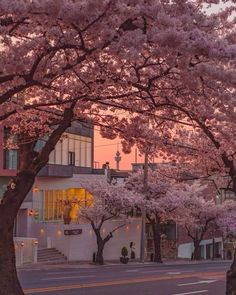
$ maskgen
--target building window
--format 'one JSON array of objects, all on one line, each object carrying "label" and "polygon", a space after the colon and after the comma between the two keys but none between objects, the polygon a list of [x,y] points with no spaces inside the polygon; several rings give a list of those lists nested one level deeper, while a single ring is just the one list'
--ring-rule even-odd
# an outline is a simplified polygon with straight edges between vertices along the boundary
[{"label": "building window", "polygon": [[68,165],[75,166],[75,152],[70,152],[69,150],[68,155]]},{"label": "building window", "polygon": [[71,188],[66,190],[45,190],[43,193],[41,204],[37,203],[38,202],[34,203],[34,208],[38,213],[39,221],[50,222],[62,221],[66,216],[69,217],[72,222],[78,222],[79,218],[79,212],[82,207],[89,206],[93,205],[93,196],[87,191],[83,188]]},{"label": "building window", "polygon": [[11,150],[5,150],[4,153],[4,168],[7,169],[17,169],[18,167],[18,150],[13,149]]}]

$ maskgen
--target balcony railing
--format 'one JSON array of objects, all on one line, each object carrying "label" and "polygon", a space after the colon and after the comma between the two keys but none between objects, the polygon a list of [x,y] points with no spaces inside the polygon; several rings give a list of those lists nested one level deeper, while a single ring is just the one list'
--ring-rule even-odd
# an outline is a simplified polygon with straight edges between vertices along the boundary
[{"label": "balcony railing", "polygon": [[93,173],[93,169],[89,167],[81,167],[66,165],[51,164],[47,164],[46,166],[41,169],[37,176],[42,177],[58,177],[69,178],[73,176],[73,174],[89,174]]}]

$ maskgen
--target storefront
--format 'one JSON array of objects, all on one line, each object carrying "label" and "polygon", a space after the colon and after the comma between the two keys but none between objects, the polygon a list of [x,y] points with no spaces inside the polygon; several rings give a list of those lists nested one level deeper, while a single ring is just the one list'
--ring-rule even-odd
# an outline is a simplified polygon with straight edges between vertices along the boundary
[{"label": "storefront", "polygon": [[35,219],[39,222],[57,222],[62,221],[66,224],[69,224],[70,222],[77,223],[79,222],[79,211],[81,207],[87,206],[91,206],[93,199],[92,195],[87,191],[83,188],[69,188],[64,190],[60,189],[49,189],[38,191],[38,197],[34,200],[33,204],[34,214]]}]

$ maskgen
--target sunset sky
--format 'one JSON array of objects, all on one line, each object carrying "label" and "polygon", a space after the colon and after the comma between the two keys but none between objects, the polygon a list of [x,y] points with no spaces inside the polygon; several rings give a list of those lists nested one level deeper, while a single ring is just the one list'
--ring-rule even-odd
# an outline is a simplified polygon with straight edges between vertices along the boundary
[{"label": "sunset sky", "polygon": [[[107,160],[110,164],[111,169],[112,168],[116,168],[115,160],[114,160],[117,149],[117,145],[119,142],[119,138],[112,140],[105,139],[100,136],[99,131],[95,128],[94,150],[94,161],[98,162],[98,167],[96,168],[100,167],[101,168],[103,163],[104,164]],[[132,153],[127,155],[127,154],[122,153],[122,149],[120,144],[119,148],[122,158],[120,164],[120,169],[126,170],[130,170],[131,168],[131,163],[135,163],[135,150],[133,149]],[[138,153],[138,155],[138,162],[142,162],[142,156],[141,158]]]}]

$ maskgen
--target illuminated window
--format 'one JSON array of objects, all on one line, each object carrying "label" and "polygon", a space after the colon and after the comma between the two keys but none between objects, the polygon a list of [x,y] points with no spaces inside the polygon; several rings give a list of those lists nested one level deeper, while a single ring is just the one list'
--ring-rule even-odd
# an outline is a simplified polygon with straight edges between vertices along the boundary
[{"label": "illuminated window", "polygon": [[45,190],[43,198],[43,208],[42,221],[58,221],[62,220],[66,217],[75,222],[79,220],[79,212],[82,207],[87,206],[91,206],[93,203],[93,196],[87,191],[83,188],[72,188],[65,190]]}]

